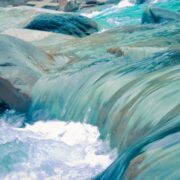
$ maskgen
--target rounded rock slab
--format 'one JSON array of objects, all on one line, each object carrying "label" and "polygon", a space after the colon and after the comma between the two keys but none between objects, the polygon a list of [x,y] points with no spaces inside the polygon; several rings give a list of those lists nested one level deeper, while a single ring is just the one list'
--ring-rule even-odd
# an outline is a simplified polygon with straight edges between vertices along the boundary
[{"label": "rounded rock slab", "polygon": [[7,35],[0,35],[0,100],[3,104],[3,110],[5,104],[10,108],[14,109],[21,112],[27,112],[30,102],[30,96],[31,90],[34,85],[39,78],[51,68],[53,67],[53,57],[51,57],[39,48],[34,46],[29,43],[14,37]]},{"label": "rounded rock slab", "polygon": [[50,32],[60,33],[70,35],[77,37],[83,37],[87,36],[96,32],[98,32],[98,27],[97,23],[90,19],[86,17],[80,15],[70,14],[50,14],[47,13],[36,16],[29,24],[28,24],[24,27],[27,29],[38,30]]}]

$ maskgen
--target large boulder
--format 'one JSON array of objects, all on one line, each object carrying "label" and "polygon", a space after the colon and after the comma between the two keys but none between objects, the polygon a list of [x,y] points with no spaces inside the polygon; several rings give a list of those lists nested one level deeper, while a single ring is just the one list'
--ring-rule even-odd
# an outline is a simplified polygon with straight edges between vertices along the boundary
[{"label": "large boulder", "polygon": [[178,12],[176,12],[160,8],[154,7],[148,7],[144,12],[142,16],[142,24],[156,23],[160,23],[175,21],[179,21],[180,19],[180,13]]},{"label": "large boulder", "polygon": [[77,37],[82,37],[87,36],[98,31],[98,27],[96,23],[92,20],[86,17],[80,15],[70,14],[43,14],[36,16],[30,23],[25,26],[26,29],[30,29],[37,30],[52,32],[65,34],[70,35]]},{"label": "large boulder", "polygon": [[30,101],[30,95],[31,89],[39,78],[40,78],[42,74],[48,72],[49,68],[53,67],[53,58],[38,48],[26,42],[8,35],[0,35],[0,100],[1,104],[1,108],[5,108],[5,104],[9,107],[24,113],[28,109]]}]

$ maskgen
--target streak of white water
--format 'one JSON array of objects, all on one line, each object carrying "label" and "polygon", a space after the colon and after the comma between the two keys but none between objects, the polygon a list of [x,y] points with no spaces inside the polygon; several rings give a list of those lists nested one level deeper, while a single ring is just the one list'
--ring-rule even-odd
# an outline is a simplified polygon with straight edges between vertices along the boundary
[{"label": "streak of white water", "polygon": [[122,0],[124,1],[120,1],[120,3],[116,6],[119,8],[128,7],[129,6],[133,6],[134,4],[130,2],[128,1],[130,0]]},{"label": "streak of white water", "polygon": [[92,11],[94,12],[86,13],[82,13],[81,15],[91,18],[95,16],[96,16],[102,12],[100,11]]},{"label": "streak of white water", "polygon": [[88,124],[76,123],[73,122],[69,123],[57,121],[45,122],[38,122],[33,125],[28,125],[24,128],[16,128],[3,123],[1,118],[0,131],[0,179],[7,180],[29,180],[42,180],[46,179],[57,180],[67,180],[76,179],[80,180],[89,179],[101,172],[115,159],[116,154],[116,150],[111,151],[107,142],[99,141],[99,133],[97,128]]},{"label": "streak of white water", "polygon": [[124,1],[120,1],[119,4],[113,6],[107,9],[100,11],[93,11],[89,13],[83,13],[81,14],[90,18],[92,18],[101,14],[105,15],[106,13],[108,14],[113,12],[111,11],[117,11],[119,9],[131,6],[135,5],[127,0],[122,0]]}]

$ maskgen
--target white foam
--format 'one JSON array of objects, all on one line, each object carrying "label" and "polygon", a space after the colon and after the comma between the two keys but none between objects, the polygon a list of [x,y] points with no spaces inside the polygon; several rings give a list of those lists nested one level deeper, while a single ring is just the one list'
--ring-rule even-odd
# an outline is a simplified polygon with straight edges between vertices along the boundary
[{"label": "white foam", "polygon": [[131,3],[127,0],[122,0],[124,1],[120,1],[120,2],[117,6],[118,8],[122,8],[130,6],[131,6],[135,5]]},{"label": "white foam", "polygon": [[94,11],[90,13],[82,13],[81,15],[91,18],[96,16],[100,14],[102,12],[100,11]]},{"label": "white foam", "polygon": [[127,0],[123,0],[119,2],[119,4],[106,9],[101,11],[94,11],[90,13],[82,13],[82,15],[87,16],[87,17],[92,18],[99,15],[107,16],[107,15],[112,13],[114,11],[116,12],[117,11],[121,8],[130,7],[128,6],[132,6],[135,5]]},{"label": "white foam", "polygon": [[[0,175],[0,179],[11,180],[9,179],[18,180],[20,179],[31,180],[47,179],[58,180],[58,179],[65,180],[72,180],[76,179],[81,180],[90,179],[105,169],[114,159],[116,155],[116,151],[109,148],[108,142],[104,142],[99,139],[99,133],[97,128],[88,124],[77,123],[73,122],[68,123],[55,120],[51,122],[38,122],[33,125],[27,125],[24,129],[16,128],[2,124],[0,124],[0,164],[1,170]],[[3,159],[12,159],[8,162]]]},{"label": "white foam", "polygon": [[[92,143],[96,143],[94,142],[98,140],[99,134],[97,128],[87,124],[75,123],[73,122],[69,123],[56,121],[48,122],[47,122],[40,121],[33,125],[34,126],[29,125],[23,130],[27,131],[25,130],[31,131],[35,133],[39,133],[45,135],[42,137],[44,137],[56,140],[60,140],[69,145],[73,145],[77,144],[82,143],[88,138],[89,138],[88,140]],[[88,137],[88,135],[92,135],[90,136]]]}]

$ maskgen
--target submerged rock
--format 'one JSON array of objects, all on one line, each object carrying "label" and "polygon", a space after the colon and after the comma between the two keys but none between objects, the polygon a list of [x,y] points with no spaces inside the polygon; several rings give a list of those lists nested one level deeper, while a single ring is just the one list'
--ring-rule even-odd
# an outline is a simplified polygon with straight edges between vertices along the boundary
[{"label": "submerged rock", "polygon": [[107,51],[107,52],[118,57],[124,56],[128,58],[134,60],[132,59],[141,60],[155,53],[163,51],[168,49],[168,47],[154,47],[146,46],[146,44],[143,45],[145,46],[126,46],[110,48]]},{"label": "submerged rock", "polygon": [[0,102],[2,101],[9,107],[21,112],[25,112],[28,109],[30,101],[29,95],[33,86],[37,80],[41,77],[41,74],[46,73],[53,65],[53,59],[43,51],[27,42],[21,40],[7,35],[0,35],[0,92]]},{"label": "submerged rock", "polygon": [[179,21],[180,19],[180,14],[179,12],[175,12],[161,8],[153,7],[148,7],[144,12],[142,18],[142,24],[155,23],[160,23],[172,21]]},{"label": "submerged rock", "polygon": [[117,56],[123,56],[124,54],[123,50],[120,48],[109,48],[107,51],[108,53],[113,54]]},{"label": "submerged rock", "polygon": [[87,36],[98,31],[98,27],[96,23],[92,20],[86,17],[80,15],[66,14],[42,14],[37,16],[24,28],[29,29],[38,30],[52,32],[65,34],[74,36],[78,37],[82,37]]}]

